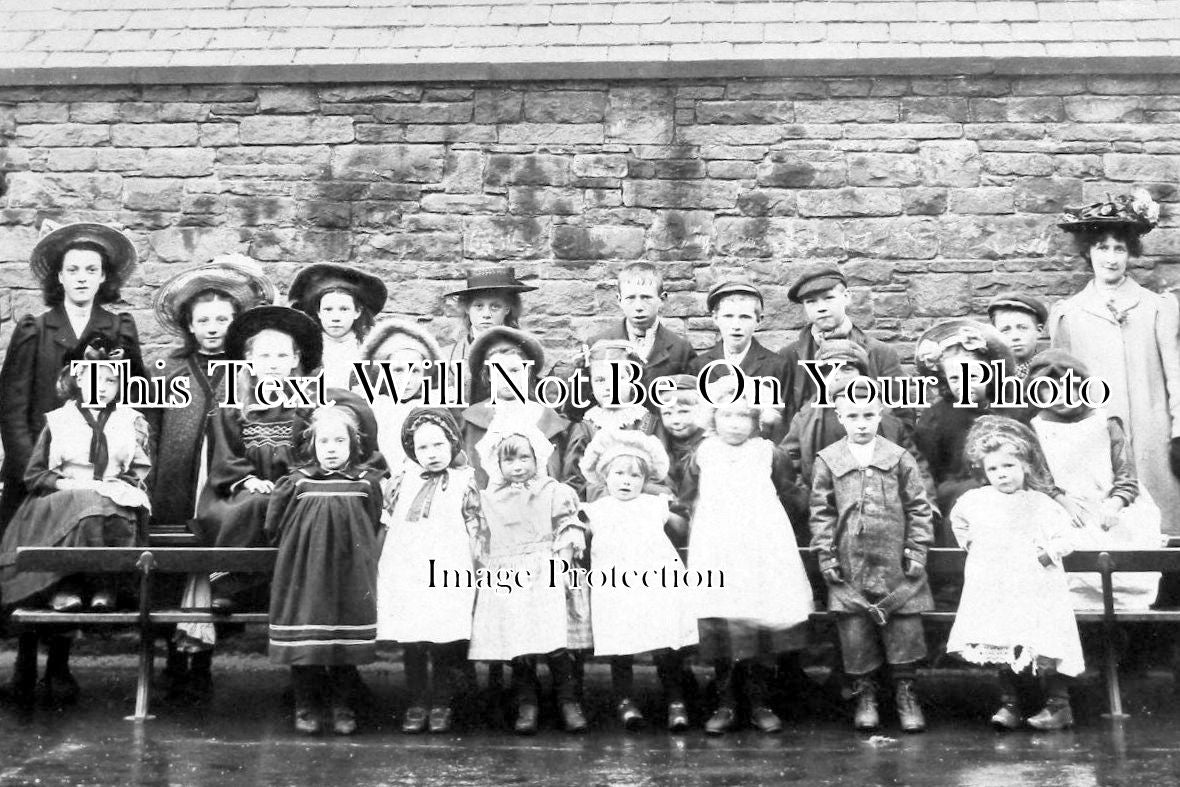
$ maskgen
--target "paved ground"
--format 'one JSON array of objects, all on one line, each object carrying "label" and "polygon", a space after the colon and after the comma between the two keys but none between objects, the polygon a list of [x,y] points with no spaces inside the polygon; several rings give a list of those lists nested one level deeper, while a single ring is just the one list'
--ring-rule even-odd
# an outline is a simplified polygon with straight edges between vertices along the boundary
[{"label": "paved ground", "polygon": [[[455,735],[410,738],[396,733],[393,719],[405,706],[399,665],[388,661],[364,671],[373,695],[363,733],[351,738],[305,738],[293,734],[283,694],[287,675],[257,655],[237,654],[218,661],[216,697],[207,708],[157,703],[157,717],[143,726],[122,720],[132,707],[134,663],[130,657],[93,655],[76,659],[75,672],[86,693],[78,705],[64,709],[39,707],[28,713],[0,704],[0,783],[54,785],[392,785],[396,784],[729,785],[779,784],[836,785],[954,785],[981,787],[1132,785],[1138,787],[1180,783],[1180,711],[1174,708],[1171,675],[1156,670],[1132,680],[1126,689],[1132,718],[1118,726],[1099,716],[1104,707],[1100,684],[1090,680],[1075,693],[1081,723],[1075,731],[1056,734],[995,734],[983,723],[994,699],[986,678],[953,670],[930,671],[922,677],[932,728],[926,735],[902,737],[889,730],[874,738],[852,733],[842,713],[816,700],[795,708],[784,734],[771,737],[745,732],[711,740],[698,730],[676,738],[654,729],[625,735],[610,720],[606,699],[609,676],[601,666],[588,670],[587,691],[595,731],[576,738],[548,727],[536,738],[520,739],[484,723]],[[0,654],[0,676],[10,669],[12,653]],[[654,694],[654,678],[644,670],[640,682]]]}]

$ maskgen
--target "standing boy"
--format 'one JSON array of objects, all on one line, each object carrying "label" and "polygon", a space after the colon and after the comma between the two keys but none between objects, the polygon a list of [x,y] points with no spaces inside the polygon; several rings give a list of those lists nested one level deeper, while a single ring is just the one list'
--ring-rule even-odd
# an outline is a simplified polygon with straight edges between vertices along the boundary
[{"label": "standing boy", "polygon": [[1020,293],[1001,293],[988,304],[988,315],[991,322],[1012,352],[1016,363],[1015,374],[1022,381],[1027,377],[1031,359],[1037,353],[1038,343],[1048,319],[1048,311],[1045,305],[1037,299]]},{"label": "standing boy", "polygon": [[[897,352],[883,342],[872,337],[854,325],[847,313],[851,298],[845,276],[835,264],[817,263],[805,267],[787,294],[791,301],[803,305],[808,323],[800,332],[796,340],[783,351],[789,382],[786,395],[788,419],[800,410],[815,394],[815,386],[811,377],[798,362],[815,359],[820,342],[832,339],[848,339],[860,345],[868,353],[869,365],[868,377],[877,378],[889,377],[900,381],[903,374]],[[911,409],[898,407],[891,412],[912,432],[915,416]],[[890,387],[895,395],[900,393],[902,383],[898,383]]]},{"label": "standing boy", "polygon": [[902,730],[909,733],[925,730],[925,720],[914,690],[917,663],[927,655],[921,613],[934,607],[925,572],[926,553],[933,540],[932,512],[915,459],[905,450],[877,434],[883,409],[879,400],[859,405],[849,399],[849,389],[863,388],[872,381],[861,376],[836,398],[837,415],[848,436],[818,453],[811,495],[812,546],[829,589],[828,610],[836,613],[844,670],[853,680],[857,704],[853,721],[857,730],[870,731],[879,727],[876,674],[886,661],[895,684],[895,697]]},{"label": "standing boy", "polygon": [[[755,285],[745,279],[726,279],[716,284],[708,293],[706,304],[720,335],[713,347],[696,356],[689,372],[698,375],[703,368],[714,361],[725,360],[749,377],[765,377],[777,380],[780,388],[779,396],[785,400],[789,394],[789,370],[783,357],[760,344],[754,336],[761,321],[764,304],[763,296]],[[786,434],[782,407],[762,409],[762,435],[777,442]],[[706,382],[712,382],[727,372],[714,369]],[[771,393],[764,388],[761,393],[768,398]]]}]

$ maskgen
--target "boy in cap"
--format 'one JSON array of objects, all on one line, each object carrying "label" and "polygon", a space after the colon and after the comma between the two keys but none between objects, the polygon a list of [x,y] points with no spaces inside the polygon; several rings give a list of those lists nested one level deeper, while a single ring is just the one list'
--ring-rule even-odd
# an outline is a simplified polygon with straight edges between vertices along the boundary
[{"label": "boy in cap", "polygon": [[[805,267],[788,292],[788,299],[803,306],[808,323],[794,342],[784,349],[782,355],[786,363],[788,384],[785,394],[788,417],[799,411],[815,394],[815,386],[810,376],[798,362],[813,359],[821,342],[832,339],[848,339],[860,345],[867,353],[869,364],[866,376],[878,379],[885,377],[900,379],[903,375],[898,354],[885,343],[870,336],[854,325],[846,312],[851,300],[845,276],[836,265],[829,263],[816,263]],[[906,426],[907,430],[912,430],[915,418],[914,413],[907,408],[897,408],[893,412]],[[899,383],[893,387],[895,394],[899,393]]]},{"label": "boy in cap", "polygon": [[[781,389],[779,395],[783,400],[789,397],[790,371],[785,358],[761,345],[754,336],[761,321],[764,302],[761,291],[749,280],[735,278],[722,280],[712,287],[707,296],[706,304],[720,335],[714,346],[696,356],[690,367],[690,373],[697,375],[710,363],[723,359],[739,369],[748,377],[765,377],[777,380]],[[762,434],[776,442],[783,437],[783,411],[781,407],[763,409]],[[708,383],[714,381],[725,373],[715,369],[710,373]],[[770,392],[764,389],[762,394],[768,396]]]},{"label": "boy in cap", "polygon": [[1031,360],[1037,353],[1038,341],[1048,320],[1048,310],[1042,302],[1030,296],[1018,293],[1002,293],[991,300],[987,308],[989,320],[1012,351],[1016,363],[1015,374],[1022,381],[1027,377]]}]

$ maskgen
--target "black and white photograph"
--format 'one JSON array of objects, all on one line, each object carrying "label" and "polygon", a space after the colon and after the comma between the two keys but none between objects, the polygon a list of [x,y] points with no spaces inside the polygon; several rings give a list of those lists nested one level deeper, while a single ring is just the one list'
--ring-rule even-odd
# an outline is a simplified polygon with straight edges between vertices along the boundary
[{"label": "black and white photograph", "polygon": [[0,785],[174,786],[391,785],[1089,787],[1180,783],[1180,0],[0,0]]}]

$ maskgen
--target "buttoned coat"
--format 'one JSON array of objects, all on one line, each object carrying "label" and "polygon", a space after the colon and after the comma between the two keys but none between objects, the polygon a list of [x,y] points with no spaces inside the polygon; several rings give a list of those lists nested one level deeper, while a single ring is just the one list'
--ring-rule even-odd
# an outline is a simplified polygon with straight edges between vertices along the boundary
[{"label": "buttoned coat", "polygon": [[[812,548],[817,552],[821,569],[838,567],[846,583],[871,602],[879,601],[907,581],[903,571],[906,557],[925,566],[927,552],[933,540],[932,514],[916,460],[896,444],[878,436],[870,464],[862,468],[850,452],[846,438],[820,451],[816,459],[811,497]],[[934,608],[928,585],[923,579],[923,586],[893,613],[912,614]],[[860,612],[831,594],[828,609],[839,612]]]}]

